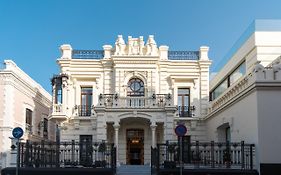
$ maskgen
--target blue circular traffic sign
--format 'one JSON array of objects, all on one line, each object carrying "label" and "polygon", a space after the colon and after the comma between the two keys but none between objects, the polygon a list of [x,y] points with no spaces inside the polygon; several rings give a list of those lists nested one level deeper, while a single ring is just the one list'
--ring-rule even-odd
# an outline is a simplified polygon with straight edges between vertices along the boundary
[{"label": "blue circular traffic sign", "polygon": [[182,137],[186,134],[187,130],[188,129],[184,126],[186,125],[180,124],[175,128],[175,132],[177,136]]},{"label": "blue circular traffic sign", "polygon": [[17,127],[13,129],[12,132],[13,137],[17,138],[18,139],[22,137],[24,132],[22,128],[18,127]]}]

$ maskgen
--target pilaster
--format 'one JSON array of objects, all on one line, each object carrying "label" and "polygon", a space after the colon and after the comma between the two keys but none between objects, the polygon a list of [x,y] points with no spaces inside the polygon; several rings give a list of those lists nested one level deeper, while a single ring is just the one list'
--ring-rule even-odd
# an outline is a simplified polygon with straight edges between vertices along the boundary
[{"label": "pilaster", "polygon": [[208,104],[209,100],[209,68],[211,64],[211,62],[208,57],[208,55],[209,47],[205,46],[201,46],[203,47],[200,47],[200,57],[198,63],[199,63],[200,71],[200,111],[201,117],[207,115]]},{"label": "pilaster", "polygon": [[166,119],[164,125],[164,139],[165,141],[169,140],[173,140],[174,126],[174,119],[175,113],[177,110],[178,109],[174,106],[167,106],[169,107],[165,107],[166,115]]},{"label": "pilaster", "polygon": [[96,132],[97,134],[97,141],[102,141],[107,139],[107,129],[105,113],[105,107],[96,107],[97,121],[97,128],[96,126],[97,130]]}]

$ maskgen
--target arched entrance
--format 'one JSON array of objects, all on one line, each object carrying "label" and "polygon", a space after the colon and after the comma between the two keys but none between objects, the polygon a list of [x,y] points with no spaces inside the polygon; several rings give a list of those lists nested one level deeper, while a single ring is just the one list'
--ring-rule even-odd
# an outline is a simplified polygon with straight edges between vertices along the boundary
[{"label": "arched entrance", "polygon": [[126,154],[126,163],[132,165],[143,165],[144,163],[144,130],[142,129],[127,129],[126,132],[127,149]]},{"label": "arched entrance", "polygon": [[119,162],[124,164],[131,165],[141,165],[149,163],[151,158],[150,153],[150,149],[152,142],[151,130],[150,125],[150,120],[145,118],[137,117],[128,117],[120,119],[119,137],[118,144],[119,148]]}]

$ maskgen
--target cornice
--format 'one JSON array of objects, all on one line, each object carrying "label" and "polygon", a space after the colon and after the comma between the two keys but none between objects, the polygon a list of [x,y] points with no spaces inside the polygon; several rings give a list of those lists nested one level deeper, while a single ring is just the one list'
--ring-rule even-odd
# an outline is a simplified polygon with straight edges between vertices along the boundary
[{"label": "cornice", "polygon": [[[14,88],[18,90],[22,93],[36,101],[41,104],[49,107],[51,104],[51,96],[49,93],[49,97],[44,96],[37,87],[33,87],[33,86],[29,84],[16,74],[14,72],[10,71],[6,71],[4,72],[0,72],[0,78],[2,79],[1,84],[2,85],[10,85],[14,87]],[[35,97],[37,98],[34,98]],[[38,100],[39,99],[41,100]]]},{"label": "cornice", "polygon": [[154,64],[158,63],[158,60],[114,60],[114,64]]}]

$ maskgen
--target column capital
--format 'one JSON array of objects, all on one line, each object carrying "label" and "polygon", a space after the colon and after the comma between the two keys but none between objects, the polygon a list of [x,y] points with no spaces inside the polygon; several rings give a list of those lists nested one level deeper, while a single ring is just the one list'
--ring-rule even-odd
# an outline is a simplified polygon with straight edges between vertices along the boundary
[{"label": "column capital", "polygon": [[120,124],[118,123],[114,123],[113,127],[116,129],[119,129],[120,128]]},{"label": "column capital", "polygon": [[157,125],[158,124],[152,123],[150,126],[151,129],[154,130],[156,129]]}]

